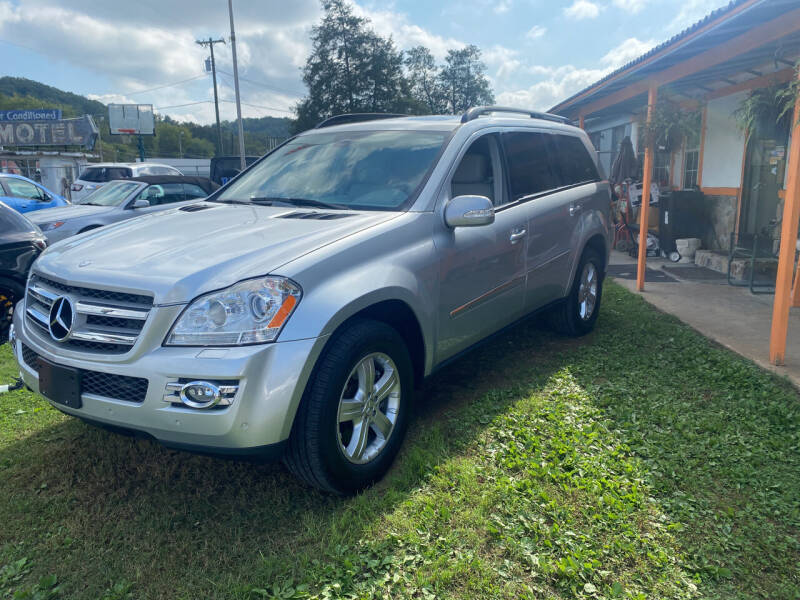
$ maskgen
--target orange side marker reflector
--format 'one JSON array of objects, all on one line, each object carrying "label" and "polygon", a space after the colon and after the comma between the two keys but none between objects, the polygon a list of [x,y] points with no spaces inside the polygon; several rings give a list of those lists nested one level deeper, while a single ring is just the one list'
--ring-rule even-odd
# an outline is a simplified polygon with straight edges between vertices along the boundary
[{"label": "orange side marker reflector", "polygon": [[288,296],[280,308],[268,324],[268,328],[279,328],[289,315],[296,304],[297,300],[295,296]]}]

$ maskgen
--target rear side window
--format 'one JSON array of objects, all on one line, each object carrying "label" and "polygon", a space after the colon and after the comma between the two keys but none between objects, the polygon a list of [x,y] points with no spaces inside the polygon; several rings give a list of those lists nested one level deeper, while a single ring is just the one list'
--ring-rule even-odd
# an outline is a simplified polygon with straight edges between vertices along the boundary
[{"label": "rear side window", "polygon": [[87,168],[80,174],[79,179],[90,182],[102,182],[102,168]]},{"label": "rear side window", "polygon": [[503,140],[508,166],[512,199],[514,201],[559,187],[558,180],[551,167],[549,156],[551,149],[550,135],[537,132],[512,132],[503,134]]},{"label": "rear side window", "polygon": [[102,183],[117,179],[124,179],[132,176],[132,172],[130,168],[124,167],[95,167],[85,169],[80,175],[79,179],[90,182],[97,182]]},{"label": "rear side window", "polygon": [[176,169],[169,167],[164,167],[154,166],[143,169],[143,173],[145,172],[151,175],[180,175],[181,173]]},{"label": "rear side window", "polygon": [[557,162],[562,186],[567,186],[600,180],[597,169],[586,147],[578,137],[565,135],[554,135],[558,158]]},{"label": "rear side window", "polygon": [[203,188],[196,184],[192,184],[184,183],[183,186],[186,199],[189,199],[208,196],[208,194]]}]

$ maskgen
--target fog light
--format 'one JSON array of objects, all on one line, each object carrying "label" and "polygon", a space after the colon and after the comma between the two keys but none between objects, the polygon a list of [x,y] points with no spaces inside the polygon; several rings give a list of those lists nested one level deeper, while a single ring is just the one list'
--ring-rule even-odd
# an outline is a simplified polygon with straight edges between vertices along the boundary
[{"label": "fog light", "polygon": [[207,381],[184,379],[167,383],[163,401],[176,406],[182,405],[195,409],[206,409],[230,406],[233,402],[239,388],[238,381],[234,380]]},{"label": "fog light", "polygon": [[215,385],[209,382],[199,381],[195,381],[184,384],[180,392],[180,398],[183,403],[193,408],[209,408],[214,406],[219,403],[221,396],[219,388]]}]

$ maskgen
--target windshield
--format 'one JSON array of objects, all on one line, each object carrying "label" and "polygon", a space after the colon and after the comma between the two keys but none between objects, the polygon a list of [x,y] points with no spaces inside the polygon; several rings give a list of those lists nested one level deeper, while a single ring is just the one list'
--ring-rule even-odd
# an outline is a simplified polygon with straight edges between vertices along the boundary
[{"label": "windshield", "polygon": [[77,204],[107,206],[116,206],[123,202],[133,191],[139,188],[143,184],[136,182],[113,181],[96,190],[77,202]]},{"label": "windshield", "polygon": [[409,200],[431,167],[449,132],[431,131],[349,131],[312,133],[294,139],[267,157],[239,180],[231,184],[216,200],[234,202],[264,201],[279,202],[284,199],[297,205],[376,210],[398,210]]}]

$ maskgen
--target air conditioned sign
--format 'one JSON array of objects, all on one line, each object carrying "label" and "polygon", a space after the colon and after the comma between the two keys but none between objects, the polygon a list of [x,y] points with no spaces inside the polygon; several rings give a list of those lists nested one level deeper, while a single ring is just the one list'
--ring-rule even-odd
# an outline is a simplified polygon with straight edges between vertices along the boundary
[{"label": "air conditioned sign", "polygon": [[59,109],[26,109],[24,110],[0,110],[0,121],[53,121],[62,119],[62,111]]},{"label": "air conditioned sign", "polygon": [[91,116],[86,115],[79,118],[48,121],[26,121],[0,122],[0,146],[81,146],[89,150],[93,149],[98,136],[98,130]]}]

